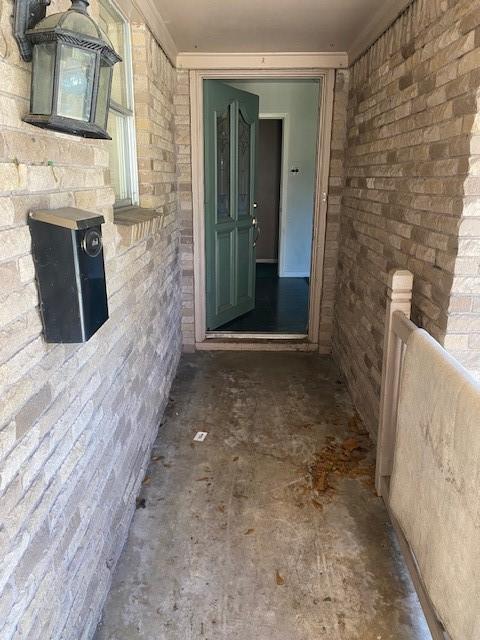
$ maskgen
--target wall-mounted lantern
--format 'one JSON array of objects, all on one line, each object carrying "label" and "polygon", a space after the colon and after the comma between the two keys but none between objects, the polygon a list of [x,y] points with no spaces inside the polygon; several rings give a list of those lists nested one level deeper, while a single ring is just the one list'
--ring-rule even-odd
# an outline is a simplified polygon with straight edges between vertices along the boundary
[{"label": "wall-mounted lantern", "polygon": [[50,4],[50,0],[16,0],[15,11],[15,36],[24,60],[32,60],[32,72],[30,113],[23,120],[33,125],[85,137],[109,139],[107,128],[113,66],[121,60],[107,37],[87,13],[88,0],[72,0],[69,11],[46,16],[46,6]]}]

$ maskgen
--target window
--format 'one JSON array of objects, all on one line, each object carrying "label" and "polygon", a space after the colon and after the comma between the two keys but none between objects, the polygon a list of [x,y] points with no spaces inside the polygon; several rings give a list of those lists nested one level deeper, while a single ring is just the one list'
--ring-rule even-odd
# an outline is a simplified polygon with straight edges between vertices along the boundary
[{"label": "window", "polygon": [[108,122],[108,132],[112,138],[110,154],[110,167],[112,184],[115,194],[115,207],[120,208],[138,204],[138,184],[135,133],[133,103],[133,79],[131,55],[131,42],[129,25],[123,16],[109,0],[100,0],[99,25],[111,41],[118,54],[122,57],[122,61],[115,65],[113,73],[111,99]]}]

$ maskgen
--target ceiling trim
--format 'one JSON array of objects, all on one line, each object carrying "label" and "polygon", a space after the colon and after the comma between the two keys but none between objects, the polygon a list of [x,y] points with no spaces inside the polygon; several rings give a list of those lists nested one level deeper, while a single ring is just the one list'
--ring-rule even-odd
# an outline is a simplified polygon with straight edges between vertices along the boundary
[{"label": "ceiling trim", "polygon": [[367,23],[365,28],[361,31],[348,50],[348,57],[350,65],[360,58],[366,51],[373,44],[383,35],[414,1],[415,0],[398,0],[397,4],[393,7],[385,3],[380,10],[375,13]]},{"label": "ceiling trim", "polygon": [[318,69],[345,68],[349,65],[347,52],[290,52],[246,53],[220,53],[180,52],[177,56],[176,66],[180,69],[196,69],[200,70],[221,69]]},{"label": "ceiling trim", "polygon": [[176,66],[176,62],[178,53],[178,49],[172,37],[155,4],[154,0],[132,0],[131,4],[133,4],[142,15],[145,23],[148,27],[157,42],[169,59],[173,66]]},{"label": "ceiling trim", "polygon": [[154,0],[115,0],[130,20],[142,19],[152,33],[154,37],[169,59],[172,65],[180,69],[253,69],[330,68],[346,68],[351,65],[367,51],[415,0],[398,0],[398,4],[393,8],[385,3],[360,32],[347,52],[263,52],[254,53],[180,52],[163,19]]}]

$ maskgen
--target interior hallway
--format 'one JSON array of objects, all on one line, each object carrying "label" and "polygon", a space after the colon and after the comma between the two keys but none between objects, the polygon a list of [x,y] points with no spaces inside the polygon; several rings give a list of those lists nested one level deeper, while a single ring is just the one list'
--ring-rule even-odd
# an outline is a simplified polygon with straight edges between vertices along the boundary
[{"label": "interior hallway", "polygon": [[[119,564],[96,640],[252,640],[314,640],[426,640],[430,638],[415,594],[394,542],[387,514],[373,490],[373,451],[331,359],[306,354],[216,352],[184,356],[172,393],[169,408],[157,439],[126,548]],[[204,443],[192,442],[196,431],[209,432]]]}]

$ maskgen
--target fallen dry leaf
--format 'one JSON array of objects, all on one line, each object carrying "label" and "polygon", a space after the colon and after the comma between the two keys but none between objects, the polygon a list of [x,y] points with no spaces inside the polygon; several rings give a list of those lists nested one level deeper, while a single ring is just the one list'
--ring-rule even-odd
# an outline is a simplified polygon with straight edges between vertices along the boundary
[{"label": "fallen dry leaf", "polygon": [[361,446],[356,437],[350,437],[343,441],[342,446],[344,449],[350,452],[360,448]]},{"label": "fallen dry leaf", "polygon": [[373,483],[374,471],[374,466],[370,460],[373,445],[359,417],[355,414],[348,423],[350,433],[346,433],[343,441],[339,441],[335,436],[330,435],[326,436],[326,445],[313,455],[313,459],[308,465],[304,484],[296,486],[297,506],[303,507],[310,502],[314,508],[321,510],[324,504],[332,499],[335,493],[336,485],[334,481],[337,478],[358,478],[367,485]]},{"label": "fallen dry leaf", "polygon": [[348,424],[348,429],[353,432],[357,433],[360,435],[365,436],[369,434],[365,427],[359,415],[355,411],[355,414],[349,419]]},{"label": "fallen dry leaf", "polygon": [[276,584],[279,586],[283,586],[285,583],[285,578],[282,576],[280,574],[277,568],[276,573]]}]

